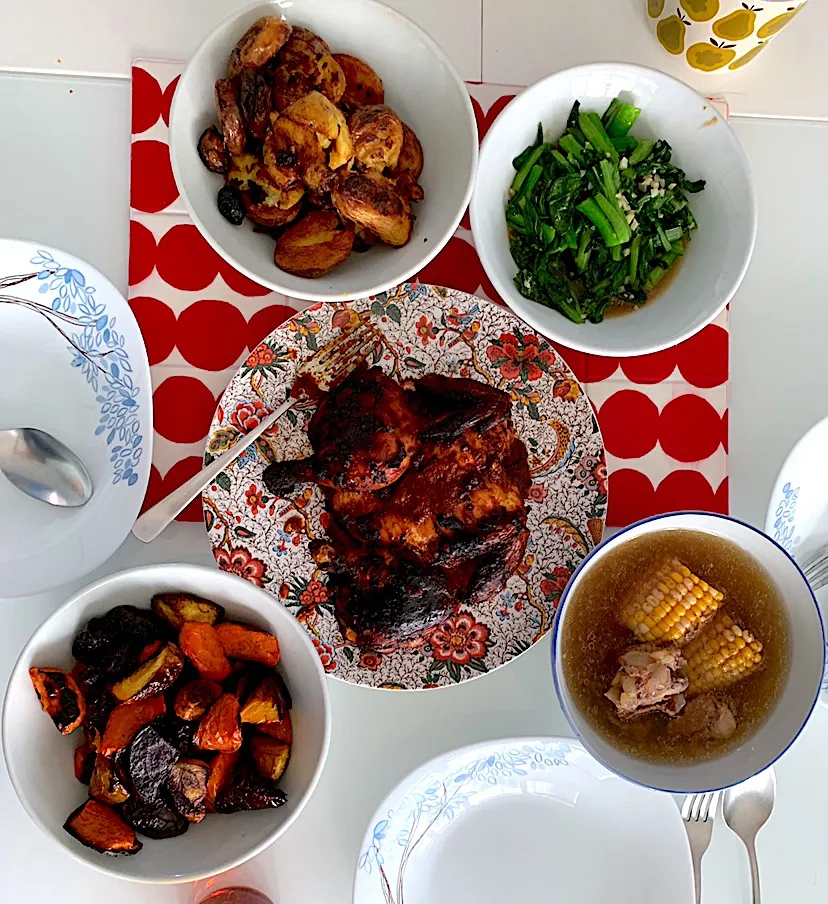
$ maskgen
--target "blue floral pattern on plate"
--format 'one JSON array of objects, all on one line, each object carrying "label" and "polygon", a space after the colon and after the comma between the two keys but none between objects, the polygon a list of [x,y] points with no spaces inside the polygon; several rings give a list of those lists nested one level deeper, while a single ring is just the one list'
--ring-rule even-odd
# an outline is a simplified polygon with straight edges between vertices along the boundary
[{"label": "blue floral pattern on plate", "polygon": [[[535,772],[572,766],[573,745],[555,740],[542,740],[501,746],[486,755],[463,763],[450,771],[430,772],[422,776],[396,807],[374,825],[369,842],[363,849],[358,860],[358,870],[369,875],[376,873],[386,904],[403,904],[403,885],[405,869],[411,855],[423,839],[449,822],[469,806],[472,795],[495,786],[516,787]],[[388,874],[395,874],[396,882],[393,889]],[[393,870],[386,868],[392,859],[395,865]]]},{"label": "blue floral pattern on plate", "polygon": [[800,538],[796,536],[796,510],[800,487],[793,487],[791,483],[787,481],[782,490],[782,494],[776,507],[775,518],[773,525],[773,539],[787,551],[792,554],[799,544]]},{"label": "blue floral pattern on plate", "polygon": [[96,300],[96,287],[89,285],[81,270],[62,266],[49,251],[39,249],[29,262],[40,269],[33,273],[0,278],[0,288],[17,286],[34,279],[39,280],[39,294],[50,296],[46,304],[12,296],[3,297],[7,303],[18,305],[43,317],[66,341],[71,357],[71,366],[80,370],[95,396],[99,409],[99,421],[95,436],[105,435],[105,442],[110,449],[113,483],[134,486],[139,480],[138,466],[144,451],[144,441],[140,429],[140,390],[133,378],[133,367],[126,349],[124,335],[118,330],[116,318],[109,314],[105,304]]}]

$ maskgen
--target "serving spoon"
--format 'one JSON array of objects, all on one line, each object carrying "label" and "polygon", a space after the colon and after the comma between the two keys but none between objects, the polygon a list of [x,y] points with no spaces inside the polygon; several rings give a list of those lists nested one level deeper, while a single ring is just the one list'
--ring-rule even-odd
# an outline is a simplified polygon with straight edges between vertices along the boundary
[{"label": "serving spoon", "polygon": [[769,819],[775,803],[776,791],[775,773],[773,767],[769,768],[725,792],[723,800],[723,814],[726,823],[743,841],[747,849],[751,871],[753,904],[761,904],[759,872],[755,846],[756,835]]},{"label": "serving spoon", "polygon": [[64,444],[49,434],[36,428],[16,428],[0,431],[0,470],[12,484],[24,493],[38,500],[58,507],[77,507],[85,505],[93,495],[93,484],[85,467],[77,455]]}]

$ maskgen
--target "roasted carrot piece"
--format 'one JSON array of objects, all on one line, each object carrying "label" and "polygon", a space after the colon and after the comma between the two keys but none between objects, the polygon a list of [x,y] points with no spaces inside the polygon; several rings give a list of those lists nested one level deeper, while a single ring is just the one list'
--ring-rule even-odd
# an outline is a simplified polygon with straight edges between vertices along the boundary
[{"label": "roasted carrot piece", "polygon": [[159,640],[155,640],[147,644],[141,651],[138,657],[139,664],[142,664],[157,655],[163,645],[163,641]]},{"label": "roasted carrot piece", "polygon": [[260,724],[255,727],[257,731],[270,737],[275,739],[280,740],[289,745],[293,745],[293,733],[291,716],[288,712],[282,721]]},{"label": "roasted carrot piece", "polygon": [[181,719],[188,721],[200,719],[222,694],[222,686],[215,681],[206,679],[197,679],[181,686],[176,695],[174,703],[175,714]]},{"label": "roasted carrot piece", "polygon": [[73,761],[75,777],[83,784],[89,784],[94,769],[96,753],[94,749],[86,739],[75,749]]},{"label": "roasted carrot piece", "polygon": [[271,674],[264,678],[245,702],[241,710],[241,721],[245,723],[260,724],[280,721],[287,713],[287,709],[282,700],[280,689],[275,676]]},{"label": "roasted carrot piece", "polygon": [[205,799],[205,804],[207,812],[215,812],[216,797],[229,785],[235,767],[239,757],[239,751],[226,751],[217,753],[211,764]]},{"label": "roasted carrot piece", "polygon": [[203,678],[219,682],[224,681],[231,673],[232,669],[214,628],[209,624],[190,621],[185,623],[181,629],[179,637],[179,645],[185,654],[195,666]]},{"label": "roasted carrot piece", "polygon": [[82,723],[86,713],[86,703],[75,679],[65,670],[54,668],[30,668],[29,672],[31,681],[40,701],[42,708],[52,719],[61,734],[68,735]]},{"label": "roasted carrot piece", "polygon": [[121,819],[113,809],[94,800],[88,800],[71,814],[64,825],[64,829],[83,844],[99,852],[111,855],[126,854],[134,854],[141,850],[142,844],[137,840],[134,830]]},{"label": "roasted carrot piece", "polygon": [[128,701],[117,706],[112,712],[106,725],[101,745],[101,753],[106,756],[110,756],[127,746],[140,729],[166,713],[166,704],[163,695],[159,694],[144,700]]},{"label": "roasted carrot piece", "polygon": [[223,694],[213,705],[201,720],[194,739],[196,747],[203,750],[232,751],[240,749],[242,742],[242,735],[240,723],[240,709],[238,699],[232,694]]},{"label": "roasted carrot piece", "polygon": [[280,650],[277,638],[273,634],[243,625],[229,622],[225,622],[217,626],[215,630],[226,655],[232,659],[239,659],[258,662],[274,668],[278,663],[280,656]]}]

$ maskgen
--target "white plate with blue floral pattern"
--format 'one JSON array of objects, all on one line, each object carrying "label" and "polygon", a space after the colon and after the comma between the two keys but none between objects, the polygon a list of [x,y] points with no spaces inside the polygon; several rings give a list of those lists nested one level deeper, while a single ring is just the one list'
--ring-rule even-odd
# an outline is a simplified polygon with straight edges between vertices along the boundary
[{"label": "white plate with blue floral pattern", "polygon": [[128,535],[143,499],[149,477],[152,435],[151,390],[148,360],[141,333],[126,300],[108,280],[93,267],[67,253],[38,243],[0,239],[0,428],[34,427],[47,431],[71,448],[84,462],[95,486],[93,497],[82,509],[59,509],[27,497],[0,476],[0,596],[15,597],[42,591],[85,575],[106,560]]},{"label": "white plate with blue floral pattern", "polygon": [[355,875],[353,904],[491,904],[570,901],[580,904],[689,904],[693,899],[692,867],[685,829],[673,797],[628,783],[609,772],[572,739],[548,738],[485,742],[442,755],[416,770],[395,788],[377,810],[362,845]]},{"label": "white plate with blue floral pattern", "polygon": [[[795,444],[779,472],[770,499],[764,527],[765,532],[800,562],[821,546],[828,544],[828,471],[825,466],[828,455],[828,417],[815,425]],[[828,615],[828,589],[824,588],[816,594],[824,622]],[[827,663],[819,701],[828,706],[828,664]]]}]

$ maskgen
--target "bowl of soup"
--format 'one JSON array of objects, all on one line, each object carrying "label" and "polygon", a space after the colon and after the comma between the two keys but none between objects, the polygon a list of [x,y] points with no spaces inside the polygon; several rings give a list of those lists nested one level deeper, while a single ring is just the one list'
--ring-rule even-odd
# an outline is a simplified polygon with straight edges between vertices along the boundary
[{"label": "bowl of soup", "polygon": [[657,516],[627,527],[600,545],[582,562],[562,596],[553,631],[552,648],[554,681],[562,708],[578,738],[595,758],[624,778],[648,787],[675,793],[715,790],[739,783],[772,765],[796,739],[809,718],[819,695],[825,656],[823,623],[813,593],[796,563],[777,543],[757,529],[728,517],[704,513],[676,513]]}]

